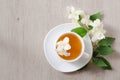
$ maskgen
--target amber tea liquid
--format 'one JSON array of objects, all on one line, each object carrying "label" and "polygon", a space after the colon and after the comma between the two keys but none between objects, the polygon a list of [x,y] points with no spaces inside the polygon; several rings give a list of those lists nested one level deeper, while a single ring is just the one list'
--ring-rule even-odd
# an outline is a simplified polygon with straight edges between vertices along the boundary
[{"label": "amber tea liquid", "polygon": [[69,39],[69,44],[71,45],[71,49],[66,52],[70,53],[70,56],[65,56],[61,55],[63,56],[59,55],[59,56],[65,60],[71,60],[75,59],[81,54],[82,48],[82,44],[79,38],[77,38],[79,37],[74,34],[70,33],[66,33],[59,37],[58,41],[57,39],[57,42],[62,40],[66,37],[70,38]]}]

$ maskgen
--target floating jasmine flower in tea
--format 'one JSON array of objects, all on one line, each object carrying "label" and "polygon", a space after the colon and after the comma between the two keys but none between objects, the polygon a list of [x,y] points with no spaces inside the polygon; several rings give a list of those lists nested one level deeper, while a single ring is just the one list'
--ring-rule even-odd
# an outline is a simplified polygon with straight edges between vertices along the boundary
[{"label": "floating jasmine flower in tea", "polygon": [[72,48],[71,47],[69,43],[69,39],[70,38],[66,37],[61,41],[57,42],[57,46],[56,50],[59,55],[70,56],[70,55],[71,54],[66,51]]}]

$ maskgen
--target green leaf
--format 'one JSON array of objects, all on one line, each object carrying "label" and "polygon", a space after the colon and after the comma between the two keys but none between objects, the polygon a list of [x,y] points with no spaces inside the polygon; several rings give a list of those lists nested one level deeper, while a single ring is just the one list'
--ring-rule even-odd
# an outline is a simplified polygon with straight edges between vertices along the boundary
[{"label": "green leaf", "polygon": [[88,25],[88,30],[92,30],[93,28],[93,26],[92,25]]},{"label": "green leaf", "polygon": [[101,57],[96,57],[93,59],[93,63],[97,66],[102,68],[105,69],[111,70],[112,68],[110,64],[105,58]]},{"label": "green leaf", "polygon": [[94,21],[94,20],[102,18],[101,17],[101,13],[99,12],[90,16],[90,20]]},{"label": "green leaf", "polygon": [[87,31],[82,27],[78,27],[71,30],[71,31],[76,33],[80,35],[82,37],[84,37],[87,33]]},{"label": "green leaf", "polygon": [[101,40],[98,42],[98,46],[112,46],[110,45],[114,42],[115,38],[110,37],[106,37],[106,38]]},{"label": "green leaf", "polygon": [[97,47],[95,51],[101,54],[102,55],[108,55],[112,53],[113,51],[113,49],[111,47],[107,46],[100,46],[98,47]]}]

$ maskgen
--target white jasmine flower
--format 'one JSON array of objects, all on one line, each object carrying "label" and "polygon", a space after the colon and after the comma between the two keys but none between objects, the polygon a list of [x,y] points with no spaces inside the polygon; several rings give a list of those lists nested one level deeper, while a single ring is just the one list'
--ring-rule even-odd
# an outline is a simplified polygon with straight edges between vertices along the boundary
[{"label": "white jasmine flower", "polygon": [[62,41],[57,42],[56,46],[57,44],[57,49],[56,50],[59,55],[70,56],[70,53],[66,53],[68,52],[66,51],[71,49],[71,47],[69,43],[69,38],[67,37],[66,37],[62,40],[64,41]]},{"label": "white jasmine flower", "polygon": [[100,40],[105,38],[105,35],[104,35],[106,31],[103,29],[103,26],[102,21],[101,23],[99,19],[94,20],[96,21],[90,23],[89,25],[93,26],[93,28],[90,32],[89,30],[89,34],[93,43],[95,43],[99,41]]},{"label": "white jasmine flower", "polygon": [[95,43],[99,41],[100,40],[105,38],[105,35],[101,32],[96,32],[92,37],[92,42]]},{"label": "white jasmine flower", "polygon": [[89,18],[91,17],[88,15],[86,16],[85,17],[81,19],[81,23],[87,26],[92,22]]},{"label": "white jasmine flower", "polygon": [[73,22],[77,22],[79,19],[79,14],[82,18],[83,16],[84,18],[85,14],[83,10],[75,10],[75,9],[72,5],[71,7],[67,7],[68,14],[69,14],[68,18],[73,20],[71,21]]},{"label": "white jasmine flower", "polygon": [[96,19],[94,22],[90,22],[89,26],[90,25],[91,25],[95,27],[99,27],[101,24],[100,19]]},{"label": "white jasmine flower", "polygon": [[97,19],[95,21],[90,23],[89,25],[93,26],[93,28],[90,32],[91,35],[93,35],[97,32],[101,32],[101,33],[105,34],[105,30],[103,28],[103,23],[99,21],[101,20]]}]

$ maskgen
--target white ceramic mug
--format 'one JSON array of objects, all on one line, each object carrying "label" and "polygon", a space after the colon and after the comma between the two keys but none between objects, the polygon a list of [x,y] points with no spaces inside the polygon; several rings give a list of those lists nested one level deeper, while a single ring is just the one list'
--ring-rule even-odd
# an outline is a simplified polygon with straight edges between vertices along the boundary
[{"label": "white ceramic mug", "polygon": [[78,37],[78,38],[80,41],[82,45],[82,49],[79,56],[76,58],[72,60],[66,60],[62,58],[59,56],[61,59],[62,60],[68,62],[72,62],[76,61],[81,58],[84,59],[85,59],[89,58],[89,54],[85,52],[85,45],[82,37],[80,37],[77,33],[73,32],[67,32],[63,34],[63,35],[67,33],[73,34]]}]

